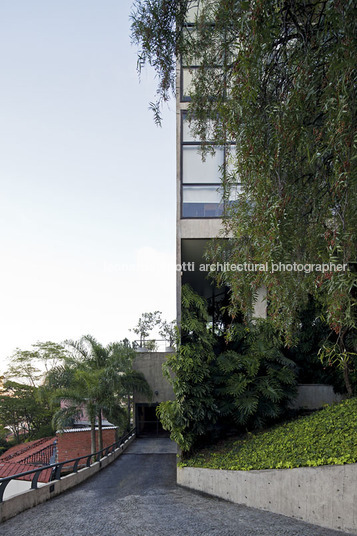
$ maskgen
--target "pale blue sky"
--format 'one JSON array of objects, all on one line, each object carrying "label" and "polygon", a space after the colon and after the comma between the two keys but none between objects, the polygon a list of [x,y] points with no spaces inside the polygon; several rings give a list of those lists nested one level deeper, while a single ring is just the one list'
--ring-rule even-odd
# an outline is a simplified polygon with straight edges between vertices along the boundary
[{"label": "pale blue sky", "polygon": [[4,370],[4,361],[17,347],[26,348],[37,341],[77,338],[89,332],[104,343],[134,335],[129,333],[142,312],[160,309],[170,321],[175,315],[175,275],[174,271],[175,227],[175,120],[174,102],[164,113],[163,129],[155,126],[148,104],[154,97],[155,83],[151,72],[144,71],[140,84],[136,71],[136,48],[130,44],[129,0],[13,0],[0,3],[0,272],[0,370]]}]

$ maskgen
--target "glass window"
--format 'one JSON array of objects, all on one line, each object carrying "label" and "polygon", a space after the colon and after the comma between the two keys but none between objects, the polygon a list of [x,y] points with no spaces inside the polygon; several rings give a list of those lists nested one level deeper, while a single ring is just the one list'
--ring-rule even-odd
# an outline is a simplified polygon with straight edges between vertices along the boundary
[{"label": "glass window", "polygon": [[[230,149],[231,150],[226,150],[226,157],[225,168],[226,176],[232,179],[236,177],[237,173],[236,170],[235,159],[235,155],[232,151],[232,145]],[[234,148],[235,150],[235,145]]]},{"label": "glass window", "polygon": [[238,200],[239,195],[242,191],[242,185],[238,183],[237,184],[231,185],[229,193],[229,202],[234,202]]},{"label": "glass window", "polygon": [[[181,182],[182,186],[181,213],[182,218],[221,218],[225,209],[233,205],[237,198],[237,193],[240,189],[240,185],[235,177],[236,173],[234,168],[235,144],[228,144],[224,146],[213,145],[215,152],[206,154],[203,161],[200,142],[190,129],[186,113],[182,111],[181,152]],[[228,174],[229,182],[235,182],[230,193],[223,201],[223,193],[222,184],[224,168]],[[212,123],[208,127],[208,136],[214,131]]]},{"label": "glass window", "polygon": [[[224,77],[222,69],[215,67],[205,67],[205,75],[208,82],[210,88],[212,88],[212,93],[211,97],[214,98],[216,94],[221,94],[225,91],[224,86]],[[193,90],[193,82],[197,72],[200,67],[189,66],[191,67],[182,67],[182,94],[181,101],[190,101],[191,99],[190,94]]]},{"label": "glass window", "polygon": [[223,148],[217,147],[214,155],[208,153],[203,161],[198,145],[184,145],[182,148],[182,183],[220,183],[221,174],[220,167],[223,166],[224,152]]},{"label": "glass window", "polygon": [[182,197],[182,217],[191,218],[211,218],[220,217],[223,213],[223,209],[222,196],[218,185],[210,186],[209,184],[204,186],[183,186]]},{"label": "glass window", "polygon": [[[182,127],[182,139],[183,143],[189,142],[193,142],[200,143],[200,139],[194,136],[192,130],[189,125],[190,123],[187,118],[186,119],[186,114],[183,114]],[[207,140],[209,141],[213,136],[213,130],[214,126],[212,122],[208,119],[207,126]],[[195,122],[194,121],[191,124],[193,127]]]},{"label": "glass window", "polygon": [[182,126],[182,138],[183,142],[195,142],[193,141],[199,142],[200,140],[194,137],[192,131],[191,131],[189,126],[189,122],[186,117],[186,115],[183,115]]},{"label": "glass window", "polygon": [[198,1],[193,1],[189,2],[187,12],[186,19],[186,23],[191,23],[191,24],[195,22],[198,13],[199,5],[199,1],[197,0]]},{"label": "glass window", "polygon": [[192,90],[192,82],[194,77],[194,73],[195,69],[193,68],[183,68],[182,71],[182,99],[185,100],[189,100],[190,98],[190,93]]},{"label": "glass window", "polygon": [[188,9],[186,17],[186,23],[187,23],[191,24],[196,22],[196,20],[197,16],[201,15],[202,10],[206,7],[215,7],[216,1],[217,0],[191,0],[188,5]]}]

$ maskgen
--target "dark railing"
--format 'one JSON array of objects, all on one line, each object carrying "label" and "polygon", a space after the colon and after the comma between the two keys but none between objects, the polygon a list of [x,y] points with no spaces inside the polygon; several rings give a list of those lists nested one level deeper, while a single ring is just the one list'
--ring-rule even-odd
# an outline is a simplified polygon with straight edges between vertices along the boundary
[{"label": "dark railing", "polygon": [[[32,470],[20,473],[3,478],[0,478],[0,503],[3,502],[3,498],[6,487],[12,479],[19,479],[26,476],[33,475],[31,482],[31,489],[37,489],[37,485],[41,472],[45,470],[51,469],[52,473],[51,476],[51,480],[60,480],[63,467],[73,463],[73,466],[70,472],[75,473],[79,471],[79,463],[81,460],[85,460],[84,467],[90,467],[92,463],[99,462],[102,458],[107,456],[111,453],[120,448],[132,437],[136,434],[136,428],[133,428],[126,434],[120,438],[114,443],[95,453],[86,455],[56,463],[43,466],[37,469]],[[65,474],[69,474],[68,470]]]},{"label": "dark railing", "polygon": [[165,339],[146,339],[144,340],[133,340],[133,347],[135,351],[142,352],[162,352],[173,351],[167,349],[169,348],[171,349],[174,343],[169,341]]},{"label": "dark railing", "polygon": [[48,465],[54,462],[55,458],[56,446],[56,439],[53,444],[48,446],[29,456],[22,460],[21,463],[28,464]]}]

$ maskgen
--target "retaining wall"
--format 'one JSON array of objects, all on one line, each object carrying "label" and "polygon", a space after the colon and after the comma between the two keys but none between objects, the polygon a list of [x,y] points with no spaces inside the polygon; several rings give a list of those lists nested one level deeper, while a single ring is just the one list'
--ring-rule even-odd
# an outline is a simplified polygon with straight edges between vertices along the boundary
[{"label": "retaining wall", "polygon": [[236,503],[292,517],[324,527],[357,534],[357,463],[348,465],[274,470],[246,471],[234,471],[193,468],[187,467],[177,469],[177,483],[182,486],[209,494]]},{"label": "retaining wall", "polygon": [[80,469],[77,473],[73,473],[51,482],[43,485],[37,489],[32,489],[16,495],[0,503],[0,523],[12,517],[25,510],[44,502],[81,483],[90,477],[95,474],[118,458],[121,454],[131,443],[135,438],[134,434],[124,445],[92,465],[87,468]]},{"label": "retaining wall", "polygon": [[297,395],[291,404],[292,408],[318,409],[327,404],[330,405],[337,402],[341,402],[343,396],[334,392],[333,386],[321,384],[299,384]]}]

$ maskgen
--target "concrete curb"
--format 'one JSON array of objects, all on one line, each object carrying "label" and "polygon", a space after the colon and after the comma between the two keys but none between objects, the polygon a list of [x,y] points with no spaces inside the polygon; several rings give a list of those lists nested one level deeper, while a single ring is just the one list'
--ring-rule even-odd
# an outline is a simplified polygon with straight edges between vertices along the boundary
[{"label": "concrete curb", "polygon": [[251,471],[238,471],[216,470],[186,467],[178,467],[177,474],[177,483],[181,486],[203,492],[232,502],[283,515],[328,528],[357,534],[357,463],[337,466],[306,467],[291,469]]},{"label": "concrete curb", "polygon": [[135,439],[135,434],[121,447],[118,448],[107,456],[96,462],[87,468],[80,469],[77,473],[73,473],[63,477],[59,480],[55,480],[36,489],[31,489],[11,497],[0,504],[0,523],[10,518],[27,509],[31,508],[48,500],[77,485],[86,480],[117,459]]}]

